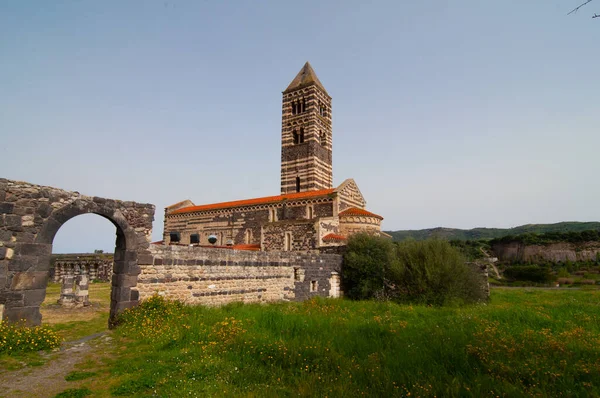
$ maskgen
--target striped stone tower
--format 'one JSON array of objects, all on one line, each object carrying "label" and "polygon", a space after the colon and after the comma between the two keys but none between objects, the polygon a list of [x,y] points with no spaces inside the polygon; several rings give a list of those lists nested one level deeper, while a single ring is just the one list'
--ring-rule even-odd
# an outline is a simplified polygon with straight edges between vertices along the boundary
[{"label": "striped stone tower", "polygon": [[283,93],[282,116],[282,147],[281,170],[281,194],[319,190],[332,188],[333,184],[332,169],[332,135],[331,112],[331,98],[317,77],[308,61]]}]

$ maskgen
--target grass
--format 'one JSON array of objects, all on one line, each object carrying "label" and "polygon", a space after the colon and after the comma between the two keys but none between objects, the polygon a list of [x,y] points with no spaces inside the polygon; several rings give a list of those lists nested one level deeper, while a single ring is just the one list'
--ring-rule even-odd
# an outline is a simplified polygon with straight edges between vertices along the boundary
[{"label": "grass", "polygon": [[463,308],[439,308],[341,300],[313,300],[302,303],[282,303],[265,306],[234,304],[219,309],[198,307],[171,307],[134,312],[116,334],[127,346],[110,368],[111,375],[120,381],[109,391],[116,396],[152,394],[163,396],[357,396],[554,396],[559,392],[572,396],[596,396],[600,394],[600,292],[596,290],[584,291],[519,290],[496,290],[490,304]]},{"label": "grass", "polygon": [[73,341],[89,335],[101,332],[107,330],[109,312],[110,310],[110,301],[111,283],[93,283],[89,285],[90,297],[89,295],[90,306],[82,308],[64,308],[56,303],[60,296],[60,283],[49,283],[46,292],[46,297],[41,307],[42,319],[43,324],[48,326],[55,331],[66,341]]},{"label": "grass", "polygon": [[114,339],[110,354],[99,353],[68,376],[77,382],[77,389],[65,391],[63,396],[83,396],[89,392],[93,396],[308,396],[410,396],[418,397],[541,396],[600,396],[600,290],[493,289],[490,304],[458,308],[399,305],[393,303],[322,299],[298,303],[280,303],[265,305],[232,304],[221,308],[189,307],[154,299],[123,315],[123,322],[112,335]]}]

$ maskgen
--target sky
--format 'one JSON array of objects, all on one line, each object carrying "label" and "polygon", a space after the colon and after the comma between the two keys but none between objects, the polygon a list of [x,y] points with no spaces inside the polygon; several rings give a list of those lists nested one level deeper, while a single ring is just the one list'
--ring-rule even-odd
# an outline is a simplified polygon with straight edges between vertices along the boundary
[{"label": "sky", "polygon": [[[334,186],[353,177],[367,200],[367,209],[384,217],[383,230],[434,228],[511,227],[524,224],[600,220],[600,51],[600,19],[590,18],[600,11],[600,0],[591,2],[575,14],[565,15],[582,0],[339,1],[199,1],[168,0],[156,1],[0,1],[0,177],[53,186],[90,195],[156,204],[153,239],[162,238],[164,207],[185,199],[202,204],[279,194],[280,162],[281,93],[308,60],[332,98]],[[96,215],[81,215],[66,222],[54,240],[54,252],[114,251],[113,224]]]}]

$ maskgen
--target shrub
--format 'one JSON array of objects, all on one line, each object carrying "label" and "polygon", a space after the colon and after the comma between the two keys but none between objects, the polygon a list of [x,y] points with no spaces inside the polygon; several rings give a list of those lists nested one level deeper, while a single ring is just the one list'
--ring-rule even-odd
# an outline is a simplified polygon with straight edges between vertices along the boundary
[{"label": "shrub", "polygon": [[157,295],[155,295],[143,301],[137,306],[124,311],[117,317],[117,324],[124,335],[130,334],[140,336],[147,339],[155,341],[175,338],[179,334],[181,327],[184,323],[186,316],[186,310],[185,305],[180,302],[169,300]]},{"label": "shrub", "polygon": [[537,266],[538,265],[514,265],[507,268],[504,272],[504,276],[509,279],[523,281],[527,281],[539,283],[548,283],[552,281],[553,277],[551,273],[549,268]]},{"label": "shrub", "polygon": [[27,327],[21,324],[11,324],[4,322],[0,322],[0,353],[6,353],[11,354],[21,352],[45,350],[49,350],[60,346],[61,339],[57,333],[45,326]]},{"label": "shrub", "polygon": [[464,303],[480,301],[487,299],[486,293],[482,288],[483,279],[476,268],[467,264],[461,254],[446,241],[440,240],[427,240],[425,241],[408,241],[399,243],[396,250],[398,261],[392,265],[390,277],[397,289],[397,300],[402,301],[415,302],[434,305],[442,305],[452,303]]},{"label": "shrub", "polygon": [[592,285],[596,284],[596,281],[592,279],[583,279],[577,282],[580,284],[585,285]]},{"label": "shrub", "polygon": [[345,295],[352,299],[367,299],[385,296],[386,292],[385,284],[386,276],[396,260],[395,256],[393,243],[387,239],[370,235],[365,233],[360,233],[351,236],[348,240],[347,250],[344,255],[344,264],[342,273]]},{"label": "shrub", "polygon": [[561,285],[569,285],[574,283],[574,279],[570,278],[558,278],[556,282]]}]

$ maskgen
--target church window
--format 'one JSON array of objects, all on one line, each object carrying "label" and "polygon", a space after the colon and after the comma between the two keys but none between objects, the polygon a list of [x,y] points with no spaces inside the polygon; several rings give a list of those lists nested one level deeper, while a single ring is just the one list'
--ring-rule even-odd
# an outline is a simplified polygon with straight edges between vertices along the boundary
[{"label": "church window", "polygon": [[314,280],[310,282],[310,292],[317,292],[318,290],[318,281]]},{"label": "church window", "polygon": [[297,109],[296,102],[292,102],[292,115],[296,115],[297,113]]},{"label": "church window", "polygon": [[307,208],[307,219],[312,219],[314,216],[314,209],[312,205],[308,205]]},{"label": "church window", "polygon": [[304,129],[302,128],[300,128],[299,141],[299,143],[303,143],[304,141]]},{"label": "church window", "polygon": [[274,222],[277,221],[277,209],[269,209],[269,220],[270,222]]},{"label": "church window", "polygon": [[299,144],[300,142],[300,136],[296,130],[294,129],[292,132],[292,133],[294,144]]},{"label": "church window", "polygon": [[296,192],[300,192],[300,177],[296,177]]},{"label": "church window", "polygon": [[170,242],[175,243],[179,242],[181,238],[181,236],[179,232],[170,232]]},{"label": "church window", "polygon": [[197,234],[191,234],[190,237],[190,244],[199,244],[200,242],[200,235],[196,233]]},{"label": "church window", "polygon": [[245,243],[247,244],[251,244],[252,242],[252,231],[251,229],[247,229],[245,235]]},{"label": "church window", "polygon": [[302,102],[302,112],[305,112],[306,110],[306,101],[303,97]]},{"label": "church window", "polygon": [[319,130],[320,144],[323,146],[327,145],[326,144],[326,134]]},{"label": "church window", "polygon": [[284,242],[284,251],[290,251],[292,248],[292,237],[291,232],[287,232],[285,233]]}]

